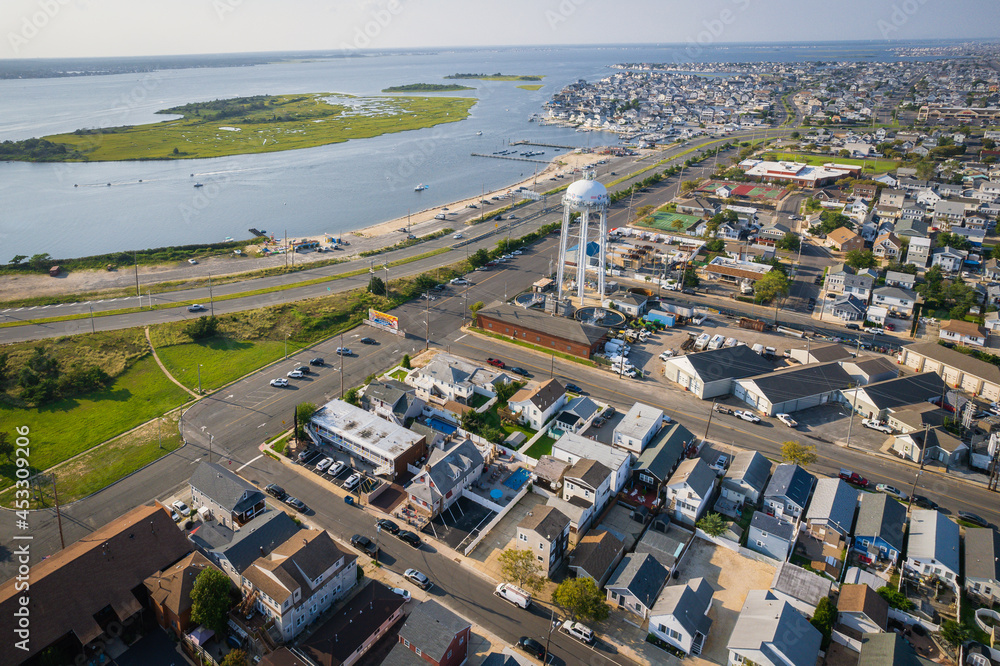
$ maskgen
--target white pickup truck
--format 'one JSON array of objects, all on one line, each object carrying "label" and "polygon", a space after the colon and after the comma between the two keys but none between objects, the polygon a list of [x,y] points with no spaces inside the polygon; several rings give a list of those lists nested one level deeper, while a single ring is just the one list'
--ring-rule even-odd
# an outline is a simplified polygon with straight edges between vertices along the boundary
[{"label": "white pickup truck", "polygon": [[783,423],[790,428],[794,428],[798,425],[796,421],[790,417],[787,413],[779,413],[775,415],[777,419]]},{"label": "white pickup truck", "polygon": [[595,637],[592,630],[581,623],[570,620],[565,620],[560,627],[559,631],[568,635],[588,645],[592,645],[595,641]]},{"label": "white pickup truck", "polygon": [[874,419],[865,419],[861,422],[864,427],[888,434],[893,434],[893,429],[888,425],[880,422]]}]

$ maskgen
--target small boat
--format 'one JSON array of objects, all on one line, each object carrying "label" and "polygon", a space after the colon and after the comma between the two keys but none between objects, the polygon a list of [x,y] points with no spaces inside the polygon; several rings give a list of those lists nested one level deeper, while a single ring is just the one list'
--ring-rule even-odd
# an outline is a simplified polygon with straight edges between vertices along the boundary
[{"label": "small boat", "polygon": [[483,134],[482,131],[477,131],[476,135],[481,136]]},{"label": "small boat", "polygon": [[201,183],[195,183],[194,186],[195,188],[199,188],[203,187],[203,184]]},{"label": "small boat", "polygon": [[419,192],[427,189],[427,186],[421,183],[422,184],[420,184],[414,188],[414,191]]}]

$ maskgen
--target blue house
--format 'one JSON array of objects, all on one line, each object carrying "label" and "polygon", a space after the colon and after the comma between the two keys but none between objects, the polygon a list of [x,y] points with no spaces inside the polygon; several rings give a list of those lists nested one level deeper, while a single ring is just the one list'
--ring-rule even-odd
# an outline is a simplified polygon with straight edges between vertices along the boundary
[{"label": "blue house", "polygon": [[852,548],[872,561],[887,560],[895,564],[902,550],[907,509],[904,505],[885,494],[862,493],[861,501],[852,544]]}]

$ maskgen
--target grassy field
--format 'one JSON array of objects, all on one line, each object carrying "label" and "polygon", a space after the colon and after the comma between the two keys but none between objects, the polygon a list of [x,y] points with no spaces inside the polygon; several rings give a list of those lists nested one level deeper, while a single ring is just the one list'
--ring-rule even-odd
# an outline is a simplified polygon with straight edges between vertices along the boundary
[{"label": "grassy field", "polygon": [[550,455],[552,451],[552,448],[556,440],[548,435],[542,435],[525,453],[526,456],[537,459],[544,455]]},{"label": "grassy field", "polygon": [[[33,469],[44,470],[171,410],[185,403],[190,397],[164,375],[150,355],[139,359],[120,375],[108,389],[77,398],[61,400],[39,408],[17,408],[4,406],[3,422],[15,426],[29,426],[31,435],[30,462]],[[0,487],[8,485],[13,481],[14,465],[5,461],[0,467]]]},{"label": "grassy field", "polygon": [[864,166],[866,171],[881,174],[895,169],[899,166],[899,162],[890,160],[866,160],[838,157],[834,155],[815,155],[809,154],[768,151],[765,155],[765,159],[770,159],[770,155],[776,160],[784,160],[802,162],[814,166],[819,166],[829,163],[836,163],[857,166]]},{"label": "grassy field", "polygon": [[473,90],[476,88],[455,84],[441,84],[417,83],[398,86],[394,86],[382,89],[382,93],[419,92],[447,92]]},{"label": "grassy field", "polygon": [[515,86],[517,88],[530,91],[536,91],[544,87],[543,84],[526,84],[522,85]]},{"label": "grassy field", "polygon": [[[94,448],[54,471],[60,503],[64,505],[83,498],[103,488],[179,448],[182,444],[178,429],[176,415],[149,423],[110,442]],[[54,499],[49,486],[33,497],[32,508],[39,508],[53,505]],[[0,506],[10,507],[14,498],[13,489],[0,495]]]},{"label": "grassy field", "polygon": [[299,95],[264,96],[186,105],[164,110],[159,113],[182,114],[182,118],[146,125],[86,130],[44,137],[49,141],[60,143],[80,152],[90,161],[204,158],[299,149],[427,127],[465,119],[476,99],[451,97],[360,97],[314,93]]}]

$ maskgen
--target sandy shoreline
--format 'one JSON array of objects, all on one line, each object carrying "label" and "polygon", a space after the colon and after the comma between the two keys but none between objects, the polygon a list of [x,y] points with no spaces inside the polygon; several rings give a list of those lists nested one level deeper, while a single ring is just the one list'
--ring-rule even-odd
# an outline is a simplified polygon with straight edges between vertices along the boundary
[{"label": "sandy shoreline", "polygon": [[[416,212],[362,228],[343,232],[340,237],[350,243],[343,251],[318,253],[282,254],[238,259],[231,256],[220,256],[202,260],[197,265],[169,264],[138,267],[138,278],[142,286],[168,281],[203,280],[210,275],[217,276],[245,273],[283,265],[290,259],[297,264],[306,264],[335,258],[356,260],[360,252],[384,248],[405,237],[399,230],[407,226],[408,217],[410,233],[421,236],[446,228],[463,229],[466,224],[455,219],[455,215],[473,213],[466,206],[507,192],[522,186],[531,188],[536,181],[542,191],[570,183],[572,178],[561,179],[558,183],[547,180],[559,173],[568,173],[602,159],[595,153],[570,153],[556,156],[538,173],[498,189],[439,206],[429,207]],[[132,267],[125,266],[116,271],[82,270],[65,273],[56,279],[41,274],[7,275],[0,281],[0,301],[12,301],[34,297],[135,288],[136,272]],[[326,233],[292,237],[289,241],[316,240],[325,244]],[[445,221],[433,217],[447,207],[452,215]],[[481,206],[469,220],[490,212],[490,207]],[[502,207],[505,202],[499,201],[496,207]]]}]

